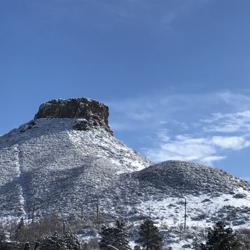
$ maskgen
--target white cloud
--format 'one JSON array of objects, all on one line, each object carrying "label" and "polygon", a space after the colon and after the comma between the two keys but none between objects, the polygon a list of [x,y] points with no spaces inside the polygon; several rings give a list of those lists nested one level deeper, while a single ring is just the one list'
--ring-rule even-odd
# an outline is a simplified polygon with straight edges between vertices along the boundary
[{"label": "white cloud", "polygon": [[151,150],[146,151],[146,154],[153,160],[157,162],[169,160],[178,160],[197,161],[205,163],[210,164],[214,161],[223,159],[226,157],[221,155],[217,155],[216,148],[207,138],[194,138],[189,135],[179,135],[172,139],[164,135],[164,137],[161,141],[162,133],[158,136],[158,145],[154,148],[149,149]]},{"label": "white cloud", "polygon": [[144,147],[142,151],[151,159],[158,162],[172,159],[197,161],[205,163],[210,165],[217,161],[227,158],[230,152],[241,150],[250,146],[250,98],[241,94],[233,94],[229,92],[223,92],[221,93],[193,94],[159,94],[137,98],[133,98],[116,102],[111,102],[111,119],[112,123],[116,124],[115,129],[117,131],[126,130],[143,131],[145,138],[150,136],[151,140],[144,143],[141,148]]},{"label": "white cloud", "polygon": [[250,146],[250,141],[248,141],[244,138],[240,137],[230,137],[222,136],[202,137],[198,138],[190,135],[178,135],[172,138],[165,134],[165,135],[161,132],[158,136],[157,142],[155,147],[144,151],[153,161],[159,162],[169,160],[179,160],[196,161],[211,165],[215,162],[226,158],[226,155],[222,155],[222,150],[240,150]]},{"label": "white cloud", "polygon": [[181,120],[176,116],[186,116],[190,111],[192,115],[203,112],[207,112],[208,107],[215,102],[216,95],[212,94],[165,94],[164,91],[160,94],[151,94],[151,96],[146,96],[140,97],[130,98],[123,100],[107,101],[110,108],[111,119],[111,123],[125,123],[128,130],[136,130],[139,128],[149,128],[155,130],[157,130],[165,125],[166,126],[171,126],[182,128],[183,130],[187,129],[189,124],[186,122]]},{"label": "white cloud", "polygon": [[215,162],[220,161],[226,158],[226,156],[221,156],[213,155],[215,156],[211,156],[205,157],[200,161],[208,165],[212,166],[214,163]]},{"label": "white cloud", "polygon": [[236,110],[237,111],[242,111],[246,110],[250,108],[250,99],[249,94],[233,93],[229,91],[227,91],[223,92],[217,93],[218,97],[222,100],[224,101],[224,103],[230,106],[231,106],[231,108]]},{"label": "white cloud", "polygon": [[211,132],[230,133],[236,133],[234,132],[246,133],[250,132],[250,110],[246,110],[242,112],[228,113],[217,113],[213,114],[208,118],[200,121],[204,124],[203,130],[207,132]]},{"label": "white cloud", "polygon": [[211,139],[212,144],[219,147],[223,149],[226,149],[239,150],[250,146],[250,141],[249,141],[242,137],[238,136],[227,137],[225,136],[213,136]]}]

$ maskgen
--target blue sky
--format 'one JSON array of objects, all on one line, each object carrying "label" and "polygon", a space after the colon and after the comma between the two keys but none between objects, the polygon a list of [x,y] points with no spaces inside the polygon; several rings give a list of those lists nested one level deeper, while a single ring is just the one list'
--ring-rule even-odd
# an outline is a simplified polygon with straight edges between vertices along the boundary
[{"label": "blue sky", "polygon": [[239,176],[250,178],[250,169],[248,165],[250,158],[250,28],[250,1],[215,0],[43,0],[2,0],[0,4],[0,112],[1,116],[0,135],[32,118],[40,103],[52,98],[89,97],[109,104],[111,112],[110,120],[116,136],[132,147],[155,161],[174,159],[194,160],[223,168]]}]

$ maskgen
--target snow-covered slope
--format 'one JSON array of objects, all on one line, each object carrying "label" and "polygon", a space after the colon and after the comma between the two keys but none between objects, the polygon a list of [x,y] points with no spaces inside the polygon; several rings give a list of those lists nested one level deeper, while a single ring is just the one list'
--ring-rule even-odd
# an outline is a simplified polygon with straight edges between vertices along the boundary
[{"label": "snow-covered slope", "polygon": [[66,216],[77,216],[92,217],[98,203],[102,217],[112,221],[118,216],[123,216],[129,222],[137,224],[145,217],[150,216],[156,221],[163,231],[170,228],[175,233],[167,238],[175,249],[181,249],[182,245],[190,243],[191,238],[179,239],[179,234],[184,222],[184,207],[186,198],[187,218],[187,226],[193,236],[219,220],[224,219],[231,222],[235,228],[250,226],[250,184],[221,170],[204,166],[190,162],[170,161],[154,165],[114,137],[108,123],[108,107],[93,100],[83,99],[54,100],[42,105],[34,120],[15,129],[0,138],[0,218],[19,217],[29,218],[54,213]]},{"label": "snow-covered slope", "polygon": [[[39,112],[45,116],[49,114],[50,117],[38,118],[8,133],[0,138],[0,167],[1,171],[0,182],[0,216],[31,216],[30,213],[34,210],[34,206],[39,207],[40,213],[62,212],[75,213],[75,210],[81,211],[81,205],[85,200],[87,193],[91,196],[110,185],[112,179],[115,179],[120,174],[139,170],[144,168],[150,164],[150,162],[125,145],[113,136],[107,126],[100,123],[102,117],[93,114],[94,112],[91,100],[87,100],[88,109],[86,110],[91,114],[86,118],[82,117],[60,118],[54,112],[55,118],[51,117],[51,111],[47,111],[47,104],[41,106],[47,113],[42,113],[40,108]],[[94,118],[97,125],[90,123]],[[61,100],[59,101],[59,109],[62,107]],[[62,111],[58,112],[58,107],[56,107],[57,112],[61,115]],[[63,108],[69,104],[64,102]],[[81,124],[76,129],[76,124]],[[82,102],[82,98],[78,103]]]},{"label": "snow-covered slope", "polygon": [[[154,165],[132,174],[132,179],[137,181],[138,190],[144,195],[137,197],[138,203],[133,205],[134,217],[145,216],[150,216],[166,234],[166,240],[173,249],[182,249],[184,248],[189,249],[194,238],[202,238],[206,229],[221,220],[227,223],[235,229],[250,227],[250,183],[233,176],[222,170],[201,165],[190,162],[176,161],[169,161]],[[186,204],[186,221],[187,229],[184,231],[185,202]]]},{"label": "snow-covered slope", "polygon": [[250,184],[221,170],[196,164],[191,162],[175,161],[167,161],[144,169],[136,172],[121,175],[119,181],[119,188],[124,190],[121,200],[126,200],[127,212],[127,218],[133,220],[142,216],[150,216],[161,224],[166,224],[173,227],[177,223],[183,223],[185,198],[187,203],[187,220],[189,226],[202,225],[211,225],[222,218],[232,222],[233,226],[250,226]]}]

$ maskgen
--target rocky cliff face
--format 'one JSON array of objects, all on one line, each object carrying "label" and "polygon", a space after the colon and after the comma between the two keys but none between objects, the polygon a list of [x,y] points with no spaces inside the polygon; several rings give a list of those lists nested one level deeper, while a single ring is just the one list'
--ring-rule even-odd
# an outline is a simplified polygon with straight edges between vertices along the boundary
[{"label": "rocky cliff face", "polygon": [[79,99],[56,100],[52,100],[45,103],[41,105],[38,112],[35,116],[35,120],[43,118],[66,118],[75,119],[75,123],[73,124],[73,128],[77,130],[86,130],[90,129],[94,127],[100,127],[104,128],[108,132],[112,133],[108,123],[109,111],[107,106],[97,101],[85,98],[77,98]]}]

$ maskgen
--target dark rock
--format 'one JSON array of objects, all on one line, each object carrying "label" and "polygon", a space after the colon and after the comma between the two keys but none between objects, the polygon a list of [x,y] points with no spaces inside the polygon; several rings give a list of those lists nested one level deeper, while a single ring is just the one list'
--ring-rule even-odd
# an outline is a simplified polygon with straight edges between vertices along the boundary
[{"label": "dark rock", "polygon": [[85,119],[81,120],[76,120],[73,125],[73,129],[78,130],[84,130],[82,131],[90,129],[90,127],[88,121]]},{"label": "dark rock", "polygon": [[101,127],[108,131],[112,133],[108,123],[109,111],[107,106],[97,101],[84,98],[76,98],[78,99],[56,100],[52,100],[45,103],[40,106],[38,112],[35,116],[35,120],[43,118],[68,118],[75,119],[75,124],[74,122],[73,128],[77,130],[86,130],[90,129],[94,127]]},{"label": "dark rock", "polygon": [[211,200],[207,198],[203,200],[202,199],[202,203],[211,202]]},{"label": "dark rock", "polygon": [[233,221],[232,224],[234,226],[238,226],[243,225],[247,222],[244,220],[236,220],[238,221]]},{"label": "dark rock", "polygon": [[205,214],[200,214],[196,216],[191,218],[193,221],[198,221],[206,219],[207,215]]},{"label": "dark rock", "polygon": [[190,244],[186,244],[181,247],[183,248],[189,248],[190,250],[191,246]]},{"label": "dark rock", "polygon": [[238,193],[234,195],[233,198],[240,199],[246,198],[247,195],[243,193]]},{"label": "dark rock", "polygon": [[214,219],[218,221],[219,219],[225,221],[232,222],[234,226],[239,225],[241,225],[247,223],[249,220],[250,208],[248,207],[237,207],[229,206],[229,205],[221,208],[214,217],[213,219]]},{"label": "dark rock", "polygon": [[20,128],[20,132],[22,132],[22,133],[28,130],[33,128],[36,124],[34,120],[33,120],[29,122]]}]

